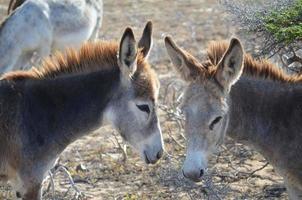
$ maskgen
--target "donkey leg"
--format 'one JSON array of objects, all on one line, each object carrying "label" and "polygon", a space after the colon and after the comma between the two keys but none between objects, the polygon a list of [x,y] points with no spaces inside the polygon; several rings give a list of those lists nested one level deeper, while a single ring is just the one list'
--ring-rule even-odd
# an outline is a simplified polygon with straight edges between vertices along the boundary
[{"label": "donkey leg", "polygon": [[23,196],[22,195],[22,200],[41,200],[42,198],[41,191],[42,183],[34,183],[29,185],[31,186],[27,188]]},{"label": "donkey leg", "polygon": [[284,178],[284,183],[286,187],[287,192],[290,200],[301,200],[302,198],[302,186],[298,181],[298,183],[289,178],[289,175],[288,177]]},{"label": "donkey leg", "polygon": [[42,181],[29,181],[26,179],[22,179],[18,176],[15,180],[11,181],[15,192],[16,198],[18,200],[41,200],[41,189]]},{"label": "donkey leg", "polygon": [[41,188],[44,176],[44,175],[43,171],[40,171],[36,169],[29,169],[25,167],[18,172],[15,180],[13,186],[16,192],[16,196],[18,199],[27,200],[41,200],[42,197],[41,192]]},{"label": "donkey leg", "polygon": [[17,176],[9,180],[10,183],[13,188],[13,189],[15,193],[15,199],[18,200],[22,200],[22,195],[24,191],[23,183],[19,176],[17,174]]},{"label": "donkey leg", "polygon": [[287,187],[287,190],[289,197],[290,200],[301,200],[302,198],[302,191],[298,189],[295,187]]}]

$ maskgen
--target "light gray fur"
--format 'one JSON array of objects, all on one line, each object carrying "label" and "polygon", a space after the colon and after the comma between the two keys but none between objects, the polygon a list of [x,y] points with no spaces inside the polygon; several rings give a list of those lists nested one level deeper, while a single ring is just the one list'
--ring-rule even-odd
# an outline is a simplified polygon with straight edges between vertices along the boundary
[{"label": "light gray fur", "polygon": [[[72,47],[76,48],[81,46],[84,41],[96,39],[102,22],[103,6],[102,0],[28,0],[8,16],[0,27],[0,73],[27,68],[33,64],[37,64],[44,57],[49,55],[56,50],[62,50],[68,47]],[[36,61],[31,62],[35,53]]]}]

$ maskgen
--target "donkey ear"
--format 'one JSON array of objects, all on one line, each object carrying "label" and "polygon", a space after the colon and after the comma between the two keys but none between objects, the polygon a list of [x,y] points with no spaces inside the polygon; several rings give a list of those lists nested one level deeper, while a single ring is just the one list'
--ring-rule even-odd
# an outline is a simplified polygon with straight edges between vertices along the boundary
[{"label": "donkey ear", "polygon": [[128,77],[135,73],[137,67],[136,63],[137,57],[137,48],[136,43],[133,32],[131,28],[126,28],[120,42],[119,51],[119,65],[120,69],[123,74],[124,75]]},{"label": "donkey ear", "polygon": [[141,48],[142,48],[142,52],[144,57],[148,57],[150,50],[152,47],[152,28],[153,26],[151,21],[148,21],[145,27],[141,38],[138,44],[138,47]]},{"label": "donkey ear", "polygon": [[219,84],[224,88],[228,90],[233,84],[237,82],[237,81],[240,77],[242,73],[243,67],[243,60],[244,54],[242,46],[239,40],[235,38],[232,38],[230,42],[229,48],[227,50],[223,57],[220,61],[218,65],[218,68],[215,77]]},{"label": "donkey ear", "polygon": [[180,74],[185,81],[192,81],[196,79],[199,75],[200,70],[198,64],[199,66],[199,62],[191,55],[187,53],[183,50],[177,46],[170,36],[166,36],[168,37],[165,37],[165,45],[169,56],[171,61],[176,69]]}]

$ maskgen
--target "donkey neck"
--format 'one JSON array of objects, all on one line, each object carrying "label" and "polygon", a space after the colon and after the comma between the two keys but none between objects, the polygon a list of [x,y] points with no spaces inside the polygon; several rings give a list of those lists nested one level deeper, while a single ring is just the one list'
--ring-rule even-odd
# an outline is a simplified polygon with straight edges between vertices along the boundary
[{"label": "donkey neck", "polygon": [[22,125],[26,127],[24,135],[26,141],[33,147],[32,151],[41,152],[41,155],[47,152],[51,155],[58,155],[72,142],[84,135],[100,127],[102,122],[103,115],[108,105],[109,101],[113,99],[115,94],[120,86],[120,74],[118,69],[104,72],[95,72],[83,75],[78,75],[67,77],[59,77],[55,79],[45,80],[30,80],[25,83],[23,112],[23,118]]},{"label": "donkey neck", "polygon": [[230,119],[227,133],[236,140],[252,146],[262,153],[266,158],[272,162],[275,162],[278,157],[288,150],[289,145],[293,145],[300,146],[299,141],[302,136],[302,126],[301,122],[302,112],[302,83],[285,83],[269,80],[252,78],[248,77],[243,77],[231,88],[230,99]]}]

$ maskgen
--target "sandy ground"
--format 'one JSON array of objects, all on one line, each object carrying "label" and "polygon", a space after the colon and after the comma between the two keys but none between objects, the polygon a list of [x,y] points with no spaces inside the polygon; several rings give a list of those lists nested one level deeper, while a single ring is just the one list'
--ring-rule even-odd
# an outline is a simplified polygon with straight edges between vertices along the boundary
[{"label": "sandy ground", "polygon": [[[225,143],[210,160],[209,168],[203,182],[197,184],[184,179],[180,171],[185,156],[185,140],[183,136],[183,129],[179,129],[176,123],[169,116],[167,112],[160,111],[160,116],[167,153],[159,163],[153,166],[147,166],[139,159],[138,155],[127,147],[127,159],[123,162],[123,155],[118,143],[122,144],[121,139],[116,132],[109,127],[105,127],[94,133],[77,141],[64,150],[59,162],[67,167],[75,181],[76,185],[85,195],[84,199],[124,199],[128,200],[143,199],[223,199],[288,199],[282,182],[282,178],[276,174],[273,168],[269,165],[258,171],[266,162],[262,156],[248,148],[229,139]],[[168,105],[172,111],[175,105],[172,100],[180,94],[183,84],[175,74],[164,48],[163,37],[168,34],[173,36],[180,46],[184,47],[197,57],[202,57],[207,41],[217,39],[227,39],[236,34],[236,29],[226,20],[230,18],[219,5],[217,1],[211,0],[104,0],[104,18],[103,25],[100,31],[100,39],[118,40],[126,26],[132,26],[138,38],[147,19],[154,22],[154,47],[149,57],[152,65],[159,74],[161,84],[160,103]],[[63,173],[59,173],[54,176],[55,184],[55,196],[51,191],[46,189],[50,179],[45,180],[44,199],[73,199],[75,192],[70,187],[69,181]],[[8,186],[1,186],[0,199],[11,199],[11,192]],[[5,15],[7,0],[1,0],[1,16]]]}]

